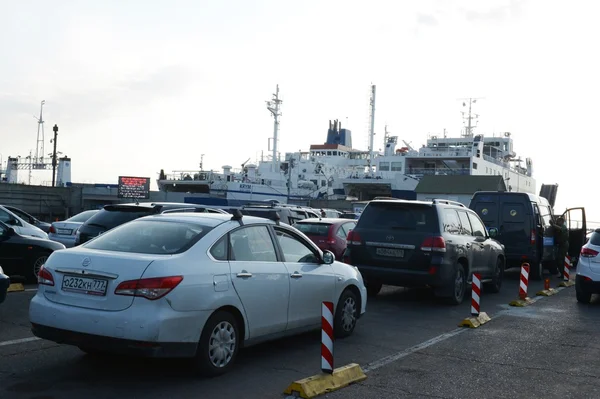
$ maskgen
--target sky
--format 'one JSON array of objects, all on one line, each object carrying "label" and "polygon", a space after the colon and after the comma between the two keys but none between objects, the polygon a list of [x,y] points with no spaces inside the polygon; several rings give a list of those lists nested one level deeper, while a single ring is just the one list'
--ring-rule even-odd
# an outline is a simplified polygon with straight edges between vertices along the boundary
[{"label": "sky", "polygon": [[[518,157],[532,158],[538,190],[542,183],[559,183],[556,211],[585,205],[589,221],[600,221],[597,184],[592,183],[598,149],[597,121],[600,57],[597,50],[600,25],[596,22],[600,4],[583,0],[564,2],[552,0],[391,0],[387,1],[319,0],[291,1],[277,0],[150,1],[132,0],[77,1],[0,0],[4,23],[0,24],[0,154],[4,163],[8,156],[35,154],[40,101],[44,100],[45,153],[51,153],[52,125],[59,125],[58,151],[72,158],[72,181],[116,183],[119,175],[157,177],[159,171],[197,169],[202,155],[205,169],[219,170],[226,164],[237,167],[249,158],[255,161],[268,152],[268,139],[272,136],[273,120],[265,105],[278,85],[283,99],[279,147],[282,153],[296,151],[325,141],[329,120],[338,119],[352,131],[354,147],[367,149],[370,84],[376,84],[375,149],[383,147],[384,128],[417,147],[446,128],[449,137],[461,134],[461,98],[477,96],[478,132],[486,134],[512,132]],[[34,182],[51,181],[49,172],[34,173]]]}]

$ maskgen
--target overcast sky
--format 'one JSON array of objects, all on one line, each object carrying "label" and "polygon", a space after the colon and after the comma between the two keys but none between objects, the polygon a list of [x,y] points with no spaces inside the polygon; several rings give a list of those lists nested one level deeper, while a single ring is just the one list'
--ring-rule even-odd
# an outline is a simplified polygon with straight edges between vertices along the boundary
[{"label": "overcast sky", "polygon": [[[3,158],[35,152],[37,125],[32,115],[39,113],[40,100],[45,100],[46,153],[51,152],[52,125],[59,124],[58,150],[72,158],[74,182],[116,183],[118,175],[157,177],[158,170],[195,169],[204,153],[204,167],[218,170],[224,163],[237,167],[249,157],[255,160],[267,148],[273,121],[264,104],[279,83],[283,101],[280,137],[281,152],[303,149],[325,140],[329,119],[338,119],[353,132],[353,146],[366,149],[369,84],[377,85],[376,146],[382,147],[384,126],[401,139],[420,147],[431,133],[458,135],[462,126],[460,97],[483,97],[476,111],[481,115],[478,132],[489,134],[511,131],[518,156],[532,158],[538,190],[542,183],[559,183],[557,210],[582,205],[588,209],[588,219],[600,221],[595,178],[598,148],[597,123],[600,59],[597,40],[600,30],[597,20],[600,6],[591,1],[518,0],[426,1],[239,0],[189,1],[68,1],[0,0],[3,18],[0,27],[0,152]],[[51,181],[50,173],[34,175],[38,181]],[[26,181],[27,171],[19,176]]]}]

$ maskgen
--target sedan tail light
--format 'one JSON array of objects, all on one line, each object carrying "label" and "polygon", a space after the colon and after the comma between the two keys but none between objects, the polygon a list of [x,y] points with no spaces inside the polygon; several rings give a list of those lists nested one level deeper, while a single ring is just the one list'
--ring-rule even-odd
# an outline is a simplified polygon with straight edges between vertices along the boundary
[{"label": "sedan tail light", "polygon": [[49,233],[51,233],[55,234],[56,232],[56,231],[53,225],[51,225],[49,229]]},{"label": "sedan tail light", "polygon": [[599,253],[599,252],[590,248],[584,247],[581,250],[580,256],[585,258],[589,258],[596,257]]},{"label": "sedan tail light", "polygon": [[139,297],[143,297],[150,300],[155,300],[161,298],[170,292],[183,280],[183,276],[171,276],[167,277],[151,278],[125,281],[120,283],[115,290],[115,295],[119,295]]},{"label": "sedan tail light", "polygon": [[38,284],[41,285],[54,286],[54,280],[53,276],[49,271],[45,269],[43,264],[38,273]]}]

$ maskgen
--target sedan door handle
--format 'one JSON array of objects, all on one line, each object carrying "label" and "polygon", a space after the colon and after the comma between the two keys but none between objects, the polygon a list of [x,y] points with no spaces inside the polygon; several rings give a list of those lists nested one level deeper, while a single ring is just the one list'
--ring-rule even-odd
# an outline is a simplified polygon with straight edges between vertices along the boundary
[{"label": "sedan door handle", "polygon": [[301,278],[303,275],[297,272],[293,272],[295,273],[291,274],[291,278]]},{"label": "sedan door handle", "polygon": [[252,273],[244,272],[240,272],[242,273],[238,273],[237,276],[239,278],[247,278],[252,277]]}]

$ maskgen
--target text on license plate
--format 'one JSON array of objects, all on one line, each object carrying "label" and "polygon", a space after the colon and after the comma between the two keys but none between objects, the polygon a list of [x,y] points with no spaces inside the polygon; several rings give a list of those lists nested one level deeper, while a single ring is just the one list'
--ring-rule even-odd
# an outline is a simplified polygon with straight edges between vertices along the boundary
[{"label": "text on license plate", "polygon": [[64,276],[62,283],[62,291],[75,292],[91,295],[104,296],[106,293],[108,284],[107,280],[90,278],[71,276]]},{"label": "text on license plate", "polygon": [[72,230],[70,229],[57,229],[57,234],[66,235],[70,235],[72,234]]},{"label": "text on license plate", "polygon": [[404,257],[404,250],[400,249],[382,248],[376,248],[376,254],[381,256],[398,257]]}]

